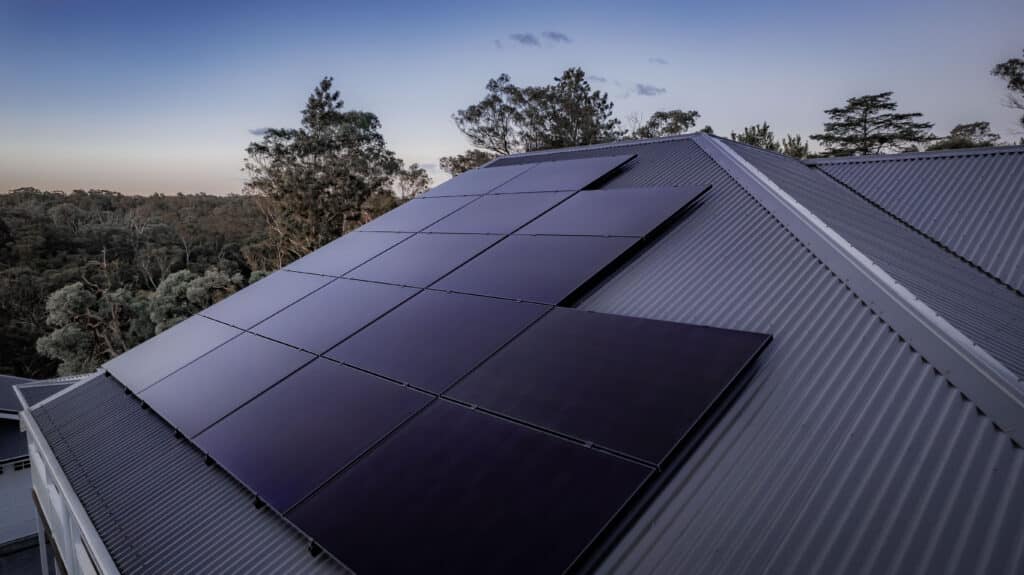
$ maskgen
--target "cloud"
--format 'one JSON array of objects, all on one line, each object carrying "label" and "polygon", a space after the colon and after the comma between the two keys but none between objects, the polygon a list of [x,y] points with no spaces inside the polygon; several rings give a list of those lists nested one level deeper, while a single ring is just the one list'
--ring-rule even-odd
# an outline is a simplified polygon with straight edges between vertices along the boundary
[{"label": "cloud", "polygon": [[519,44],[526,46],[540,46],[540,42],[534,34],[528,33],[514,33],[509,35],[509,39]]},{"label": "cloud", "polygon": [[257,136],[261,136],[267,133],[271,129],[267,127],[251,129],[247,131],[252,135]]},{"label": "cloud", "polygon": [[593,75],[588,77],[588,79],[594,82],[601,83],[607,83],[608,79],[603,76]]},{"label": "cloud", "polygon": [[494,42],[495,47],[499,50],[503,50],[503,45],[500,39],[495,39]]},{"label": "cloud", "polygon": [[648,84],[640,83],[635,84],[635,91],[638,95],[645,96],[654,96],[662,94],[668,91],[664,88],[662,88]]},{"label": "cloud", "polygon": [[647,60],[651,63],[661,65],[667,65],[669,62],[665,59],[661,57],[652,57]]},{"label": "cloud", "polygon": [[552,42],[557,43],[570,43],[573,41],[567,35],[561,32],[553,31],[548,31],[543,33],[543,37]]}]

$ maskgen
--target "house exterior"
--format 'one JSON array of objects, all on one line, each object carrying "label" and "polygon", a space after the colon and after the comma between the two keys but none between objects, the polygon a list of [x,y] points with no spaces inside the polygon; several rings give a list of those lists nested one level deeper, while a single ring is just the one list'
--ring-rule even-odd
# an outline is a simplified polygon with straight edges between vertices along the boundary
[{"label": "house exterior", "polygon": [[[574,302],[582,310],[772,334],[774,340],[747,372],[745,387],[684,456],[661,471],[658,481],[613,523],[573,570],[602,573],[936,573],[1020,573],[1024,568],[1024,370],[1024,226],[1024,146],[863,158],[801,161],[703,134],[525,154],[500,158],[484,168],[629,153],[637,156],[599,185],[602,189],[711,185],[695,206]],[[45,402],[23,405],[35,496],[45,534],[67,573],[232,572],[312,573],[349,571],[284,517],[255,502],[253,494],[138,400],[116,378],[100,371]]]}]

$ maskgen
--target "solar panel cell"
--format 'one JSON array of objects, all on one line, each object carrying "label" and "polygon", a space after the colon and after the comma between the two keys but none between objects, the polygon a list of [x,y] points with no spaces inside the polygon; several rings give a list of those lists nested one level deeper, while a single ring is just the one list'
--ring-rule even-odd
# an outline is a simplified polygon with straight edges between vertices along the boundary
[{"label": "solar panel cell", "polygon": [[479,168],[465,172],[424,193],[421,197],[466,196],[482,195],[503,184],[530,168],[533,164],[522,164],[510,166]]},{"label": "solar panel cell", "polygon": [[388,249],[412,235],[407,233],[373,232],[361,232],[357,230],[346,234],[287,266],[287,270],[334,276],[340,276]]},{"label": "solar panel cell", "polygon": [[635,155],[620,155],[544,162],[535,164],[532,168],[514,179],[495,189],[492,193],[496,194],[553,191],[575,191],[583,189],[603,178],[633,158]]},{"label": "solar panel cell", "polygon": [[467,261],[499,240],[499,236],[459,234],[418,234],[349,273],[346,277],[416,287],[426,287]]},{"label": "solar panel cell", "polygon": [[474,200],[474,197],[441,197],[437,198],[420,198],[409,201],[360,227],[358,231],[365,232],[417,232],[422,230]]},{"label": "solar panel cell", "polygon": [[570,196],[573,192],[548,192],[546,193],[491,195],[483,197],[427,228],[426,232],[509,234],[524,225]]},{"label": "solar panel cell", "polygon": [[297,300],[328,283],[330,278],[286,271],[278,271],[202,311],[201,315],[244,329],[248,329]]}]

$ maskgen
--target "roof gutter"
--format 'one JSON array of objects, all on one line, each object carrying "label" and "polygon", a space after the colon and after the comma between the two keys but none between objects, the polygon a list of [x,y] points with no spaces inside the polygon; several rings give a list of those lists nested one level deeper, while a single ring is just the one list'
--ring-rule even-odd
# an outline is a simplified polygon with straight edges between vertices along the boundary
[{"label": "roof gutter", "polygon": [[[84,507],[75,492],[31,413],[28,402],[19,390],[14,388],[23,409],[20,413],[22,427],[28,436],[33,478],[33,489],[53,536],[53,540],[69,573],[73,575],[91,573],[106,575],[118,574],[119,570]],[[67,389],[72,389],[88,383],[95,378],[89,377]]]},{"label": "roof gutter", "polygon": [[889,324],[942,375],[952,382],[1019,445],[1024,445],[1024,392],[1016,375],[923,302],[814,214],[792,197],[720,139],[704,134],[698,134],[692,139],[795,236],[808,247],[864,301]]}]

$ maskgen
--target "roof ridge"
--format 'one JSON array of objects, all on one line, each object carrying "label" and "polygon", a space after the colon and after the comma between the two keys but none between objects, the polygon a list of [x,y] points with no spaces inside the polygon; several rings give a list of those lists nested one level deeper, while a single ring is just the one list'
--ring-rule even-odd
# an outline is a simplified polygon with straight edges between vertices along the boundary
[{"label": "roof ridge", "polygon": [[825,170],[818,168],[816,164],[811,164],[809,168],[817,170],[870,205],[926,239],[944,251],[959,259],[1020,297],[1024,297],[1024,293],[997,276],[960,254],[936,238],[928,234],[914,225],[887,209],[879,203],[869,198],[854,188]]},{"label": "roof ridge", "polygon": [[877,264],[724,142],[709,137],[695,139],[697,144],[854,292],[860,300],[882,318],[948,382],[966,392],[981,412],[986,413],[996,428],[1004,432],[1018,445],[1024,444],[1024,393],[1019,378],[1005,366],[896,280]]},{"label": "roof ridge", "polygon": [[1005,146],[978,147],[944,150],[940,150],[869,155],[811,158],[802,161],[807,165],[813,166],[821,164],[868,163],[941,159],[955,159],[959,158],[1024,153],[1024,145],[1009,145]]}]

